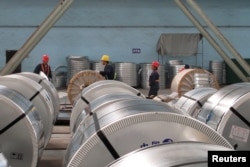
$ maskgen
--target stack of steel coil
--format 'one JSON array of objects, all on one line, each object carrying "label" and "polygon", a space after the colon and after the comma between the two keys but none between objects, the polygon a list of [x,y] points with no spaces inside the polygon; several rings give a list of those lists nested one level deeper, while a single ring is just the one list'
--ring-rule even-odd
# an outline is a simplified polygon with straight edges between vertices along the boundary
[{"label": "stack of steel coil", "polygon": [[210,97],[208,99],[204,104],[199,113],[197,119],[205,123],[214,129],[228,140],[231,144],[235,146],[236,149],[243,150],[250,150],[250,144],[249,140],[250,124],[249,122],[250,118],[250,114],[248,110],[250,107],[249,99],[250,100],[250,83],[236,83],[238,84],[233,84],[222,88],[215,93]]},{"label": "stack of steel coil", "polygon": [[6,75],[0,77],[0,106],[2,109],[0,112],[0,150],[5,155],[10,166],[15,167],[36,167],[37,163],[41,156],[44,148],[46,147],[51,137],[53,125],[55,122],[58,111],[58,95],[55,91],[55,89],[51,83],[45,81],[45,78],[32,73],[17,73],[19,74]]},{"label": "stack of steel coil", "polygon": [[139,84],[138,69],[138,65],[134,63],[128,63],[116,62],[115,65],[116,78],[117,80],[125,83],[133,87],[137,87]]},{"label": "stack of steel coil", "polygon": [[[186,116],[175,110],[165,103],[147,99],[140,97],[138,93],[129,86],[124,83],[120,84],[119,81],[99,81],[88,87],[83,91],[77,105],[73,107],[72,114],[72,123],[71,128],[73,132],[72,139],[69,144],[67,150],[63,166],[72,167],[93,166],[98,167],[105,166],[132,151],[152,145],[156,145],[170,143],[186,142],[188,141],[208,143],[212,144],[219,145],[228,149],[232,149],[231,144],[215,131],[213,129],[197,120]],[[78,112],[73,111],[76,106],[82,109],[77,109]],[[98,162],[96,159],[98,156]]]},{"label": "stack of steel coil", "polygon": [[166,80],[167,87],[170,87],[172,80],[175,76],[180,70],[184,65],[183,64],[183,60],[169,60],[168,64],[167,62],[166,65],[166,69],[167,73]]},{"label": "stack of steel coil", "polygon": [[218,81],[218,83],[221,85],[224,81],[225,83],[224,79],[226,77],[222,74],[225,74],[225,65],[223,61],[218,61],[212,60],[214,61],[210,61],[209,66],[209,71],[215,76]]},{"label": "stack of steel coil", "polygon": [[210,85],[210,75],[207,73],[202,73],[204,74],[200,73],[195,73],[194,76],[194,88],[208,87],[212,87]]},{"label": "stack of steel coil", "polygon": [[179,98],[174,104],[175,109],[176,109],[183,113],[191,116],[195,118],[196,118],[202,107],[209,97],[214,94],[217,90],[217,89],[205,87],[201,88],[197,88],[189,91]]},{"label": "stack of steel coil", "polygon": [[104,69],[104,65],[99,61],[92,61],[91,64],[91,70],[99,71],[103,71]]},{"label": "stack of steel coil", "polygon": [[64,88],[66,87],[67,79],[67,66],[61,65],[59,66],[57,66],[52,73],[52,81],[55,87],[55,88],[60,89],[60,88]]},{"label": "stack of steel coil", "polygon": [[67,69],[68,67],[67,76],[67,84],[74,75],[83,70],[87,70],[90,69],[90,62],[87,56],[68,56],[67,59]]}]

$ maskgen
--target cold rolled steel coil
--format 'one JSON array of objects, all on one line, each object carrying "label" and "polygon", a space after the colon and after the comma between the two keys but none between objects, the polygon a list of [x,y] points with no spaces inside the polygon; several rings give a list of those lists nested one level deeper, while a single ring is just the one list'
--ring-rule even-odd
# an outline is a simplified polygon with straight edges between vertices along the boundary
[{"label": "cold rolled steel coil", "polygon": [[85,115],[87,113],[82,113],[85,108],[88,107],[90,102],[98,98],[99,97],[109,94],[128,94],[136,96],[141,96],[139,97],[145,98],[145,97],[141,92],[134,88],[122,82],[113,80],[100,80],[102,81],[98,81],[92,84],[87,87],[81,92],[80,97],[78,97],[72,109],[72,113],[70,119],[70,126],[71,132],[74,132],[74,130],[76,126],[76,120],[81,114]]},{"label": "cold rolled steel coil", "polygon": [[168,87],[170,87],[172,80],[175,76],[180,70],[180,67],[181,69],[184,65],[183,64],[183,60],[169,60],[169,62],[165,64],[166,68],[165,66],[167,72],[166,81],[166,85],[167,83]]},{"label": "cold rolled steel coil", "polygon": [[237,150],[250,150],[250,144],[249,140],[250,124],[249,122],[250,118],[250,114],[249,110],[250,106],[250,83],[237,83],[224,87],[219,90],[214,94],[206,101],[201,109],[200,113],[198,115],[197,119],[205,123],[215,130],[220,134],[226,138]]},{"label": "cold rolled steel coil", "polygon": [[84,89],[95,82],[102,80],[105,80],[105,78],[98,72],[91,70],[83,70],[74,75],[70,81],[67,88],[68,97],[71,104],[74,104],[83,89]]},{"label": "cold rolled steel coil", "polygon": [[0,114],[0,150],[3,155],[5,155],[8,165],[7,167],[11,166],[12,167],[36,167],[39,158],[42,154],[44,146],[44,128],[41,120],[39,116],[39,112],[33,104],[24,96],[18,92],[5,86],[0,85],[0,105],[1,109]]},{"label": "cold rolled steel coil", "polygon": [[67,81],[67,66],[63,65],[60,65],[58,66],[53,70],[52,75],[52,82],[54,86],[56,89],[65,88],[67,84],[66,85]]},{"label": "cold rolled steel coil", "polygon": [[[93,114],[87,115],[73,136],[71,141],[68,146],[63,166],[72,167],[77,167],[92,166],[99,167],[104,166],[124,155],[130,152],[140,148],[156,144],[172,142],[189,141],[197,141],[221,145],[229,148],[233,148],[224,138],[211,128],[197,120],[180,114],[175,113],[173,109],[161,102],[145,99],[130,99],[132,100],[121,101],[99,108]],[[97,156],[99,160],[95,160]]]},{"label": "cold rolled steel coil", "polygon": [[54,122],[55,122],[59,112],[60,106],[60,101],[58,93],[54,85],[49,81],[45,78],[40,75],[34,73],[28,72],[20,72],[22,73],[17,73],[17,75],[21,75],[29,78],[33,80],[39,84],[46,90],[50,97],[50,98],[52,101],[53,106],[54,110]]},{"label": "cold rolled steel coil", "polygon": [[171,143],[158,145],[154,145],[150,147],[142,148],[127,154],[107,165],[107,167],[123,167],[127,166],[132,167],[136,167],[140,166],[147,167],[169,167],[173,166],[178,167],[186,167],[190,166],[195,167],[208,167],[208,151],[214,150],[219,151],[233,151],[232,149],[217,145],[198,142],[178,142],[176,143]]},{"label": "cold rolled steel coil", "polygon": [[89,70],[90,68],[90,62],[87,56],[75,56],[71,55],[66,58],[67,62],[67,70],[68,68],[67,75],[67,84],[68,84],[72,77],[79,72],[85,70]]},{"label": "cold rolled steel coil", "polygon": [[101,108],[112,103],[119,102],[117,101],[122,101],[130,99],[136,99],[141,98],[143,97],[133,95],[131,94],[117,93],[113,93],[111,94],[106,94],[99,97],[98,97],[89,103],[88,106],[88,107],[83,108],[79,115],[76,119],[74,124],[70,124],[73,126],[72,132],[74,133],[78,127],[84,119],[85,118],[87,114],[93,114],[99,108]]},{"label": "cold rolled steel coil", "polygon": [[4,85],[9,88],[13,89],[25,96],[27,99],[31,101],[38,111],[38,113],[40,117],[44,127],[45,145],[46,146],[50,139],[53,127],[54,117],[54,110],[51,98],[47,92],[43,87],[33,80],[24,76],[19,75],[15,74],[10,74],[12,75],[1,76],[0,79],[0,85]]},{"label": "cold rolled steel coil", "polygon": [[224,62],[222,61],[218,61],[214,60],[209,62],[209,67],[210,71],[215,77],[220,85],[223,83],[223,76],[224,78],[223,73],[224,67],[225,69]]},{"label": "cold rolled steel coil", "polygon": [[116,62],[115,64],[116,80],[123,82],[133,87],[137,87],[139,85],[138,70],[139,70],[138,65],[134,63],[120,62]]},{"label": "cold rolled steel coil", "polygon": [[193,87],[197,88],[206,87],[211,87],[210,84],[210,75],[208,73],[206,74],[195,73],[194,76],[194,84],[195,86]]},{"label": "cold rolled steel coil", "polygon": [[214,88],[205,87],[201,87],[203,88],[197,88],[189,91],[179,98],[175,104],[174,103],[174,108],[185,114],[189,115],[192,117],[197,118],[198,113],[200,112],[201,108],[210,96],[211,96],[218,90]]},{"label": "cold rolled steel coil", "polygon": [[179,65],[183,64],[183,60],[179,60],[178,59],[174,60],[169,60],[169,64],[172,65]]},{"label": "cold rolled steel coil", "polygon": [[100,61],[96,62],[98,61],[92,61],[91,64],[91,70],[102,71],[104,70],[104,66]]},{"label": "cold rolled steel coil", "polygon": [[[152,72],[151,65],[151,64],[146,63],[142,63],[141,65],[140,63],[141,69],[141,82],[142,88],[147,89],[149,89],[149,78]],[[166,84],[165,65],[160,65],[158,69],[159,76],[159,78],[160,76],[159,81],[160,79],[159,84],[160,89],[164,89],[166,88]]]},{"label": "cold rolled steel coil", "polygon": [[217,89],[219,89],[219,85],[216,78],[209,72],[203,69],[185,69],[176,75],[172,81],[171,86],[171,91],[174,92],[178,93],[179,98],[180,97],[187,92],[195,88],[194,81],[194,74],[198,73],[201,74],[209,74],[210,84],[211,87]]}]

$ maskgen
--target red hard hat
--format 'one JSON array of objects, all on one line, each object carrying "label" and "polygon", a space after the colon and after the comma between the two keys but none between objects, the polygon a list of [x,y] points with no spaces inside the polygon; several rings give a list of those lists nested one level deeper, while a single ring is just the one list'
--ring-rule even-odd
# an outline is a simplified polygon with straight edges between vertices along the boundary
[{"label": "red hard hat", "polygon": [[47,62],[49,61],[49,56],[46,54],[45,53],[42,57],[42,61]]},{"label": "red hard hat", "polygon": [[160,65],[161,64],[157,61],[153,61],[151,65],[158,68]]}]

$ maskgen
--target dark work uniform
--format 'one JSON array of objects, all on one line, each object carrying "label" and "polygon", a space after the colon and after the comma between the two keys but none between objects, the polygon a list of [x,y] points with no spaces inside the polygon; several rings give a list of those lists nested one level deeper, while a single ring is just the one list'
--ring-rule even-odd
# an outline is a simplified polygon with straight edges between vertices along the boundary
[{"label": "dark work uniform", "polygon": [[113,80],[114,79],[114,75],[115,73],[114,69],[112,65],[107,64],[104,68],[104,71],[100,71],[100,74],[106,78],[106,80]]},{"label": "dark work uniform", "polygon": [[41,70],[43,72],[44,72],[45,75],[50,79],[52,79],[52,75],[50,66],[48,65],[49,64],[45,65],[42,63],[40,64],[38,64],[35,68],[33,72],[39,74]]},{"label": "dark work uniform", "polygon": [[149,96],[154,95],[152,96],[157,96],[159,88],[159,82],[156,82],[156,80],[159,80],[159,73],[156,71],[152,71],[152,72],[149,78],[149,83],[150,89],[148,95]]}]

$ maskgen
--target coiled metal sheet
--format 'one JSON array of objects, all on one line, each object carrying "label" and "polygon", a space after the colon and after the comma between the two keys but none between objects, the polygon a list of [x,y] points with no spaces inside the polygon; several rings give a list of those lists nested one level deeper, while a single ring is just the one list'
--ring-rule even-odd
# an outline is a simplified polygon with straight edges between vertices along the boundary
[{"label": "coiled metal sheet", "polygon": [[83,70],[89,70],[90,68],[90,64],[89,60],[87,56],[69,56],[66,58],[67,62],[67,70],[68,68],[67,75],[67,84],[68,84],[72,77],[79,72]]},{"label": "coiled metal sheet", "polygon": [[23,95],[16,91],[5,86],[0,85],[0,105],[1,109],[0,114],[0,147],[2,152],[5,156],[10,166],[15,167],[36,167],[38,159],[41,155],[44,147],[44,130],[42,122],[39,117],[39,113],[30,101],[26,99]]},{"label": "coiled metal sheet", "polygon": [[211,73],[215,76],[217,80],[220,85],[223,83],[223,76],[224,78],[223,74],[223,70],[225,70],[225,66],[223,61],[219,61],[213,60],[214,61],[210,61],[209,64],[209,68]]},{"label": "coiled metal sheet", "polygon": [[120,101],[135,99],[142,98],[142,97],[129,94],[119,93],[113,93],[111,94],[106,94],[102,96],[98,97],[92,101],[88,104],[88,107],[84,108],[80,114],[77,118],[74,125],[73,126],[73,132],[75,132],[78,127],[79,126],[80,126],[87,114],[92,114],[97,111],[97,110],[110,104],[113,103]]},{"label": "coiled metal sheet", "polygon": [[56,89],[64,88],[66,87],[67,79],[67,66],[61,65],[58,66],[53,70],[52,75],[52,82],[53,84]]},{"label": "coiled metal sheet", "polygon": [[175,108],[183,113],[191,116],[192,117],[197,118],[197,116],[199,113],[201,109],[201,108],[210,96],[214,94],[217,90],[217,89],[205,87],[201,88],[197,88],[189,91],[179,98],[175,104],[174,105]]},{"label": "coiled metal sheet", "polygon": [[[79,126],[67,148],[67,153],[65,159],[64,166],[73,167],[96,166],[94,167],[104,166],[124,155],[139,148],[151,145],[152,144],[158,144],[168,142],[191,141],[197,141],[221,145],[229,148],[233,148],[225,139],[212,129],[199,121],[192,118],[175,113],[172,108],[163,103],[152,100],[142,99],[129,100],[121,101],[102,107],[95,111],[92,115],[88,115],[83,121],[82,126]],[[96,159],[98,156],[98,162]]]},{"label": "coiled metal sheet", "polygon": [[32,103],[36,108],[40,117],[44,127],[45,145],[46,146],[51,136],[53,126],[54,116],[54,110],[51,98],[50,97],[46,90],[42,88],[39,84],[34,81],[33,80],[23,76],[15,74],[11,74],[13,75],[8,75],[0,77],[0,85],[4,85],[7,87],[15,90],[24,96],[29,100],[32,102]]},{"label": "coiled metal sheet", "polygon": [[203,74],[195,73],[194,76],[194,83],[195,87],[194,85],[195,88],[206,87],[211,87],[210,84],[210,78],[209,74]]},{"label": "coiled metal sheet", "polygon": [[250,118],[250,114],[249,110],[250,106],[249,100],[250,100],[250,83],[238,83],[236,84],[230,85],[222,88],[210,97],[205,103],[201,109],[197,119],[205,123],[211,127],[216,130],[228,140],[231,144],[235,146],[236,149],[241,150],[250,150],[250,144],[249,140],[250,124],[249,122]]},{"label": "coiled metal sheet", "polygon": [[138,67],[139,68],[137,64],[133,63],[117,62],[115,64],[115,71],[117,75],[116,78],[117,80],[125,83],[131,86],[136,87],[139,85],[138,71]]},{"label": "coiled metal sheet", "polygon": [[28,72],[23,72],[21,73],[17,73],[17,75],[21,75],[29,78],[33,80],[39,84],[46,90],[50,97],[50,98],[52,101],[53,106],[54,110],[54,122],[55,122],[59,112],[60,104],[59,96],[57,91],[54,85],[46,79],[43,77],[34,73]]},{"label": "coiled metal sheet", "polygon": [[166,79],[167,83],[167,86],[170,87],[172,81],[175,76],[180,70],[184,65],[183,64],[183,60],[169,60],[169,62],[165,64],[167,73]]},{"label": "coiled metal sheet", "polygon": [[76,124],[76,120],[85,108],[88,107],[88,104],[95,99],[101,96],[109,94],[128,94],[138,96],[145,98],[145,97],[141,92],[126,84],[122,82],[113,80],[101,80],[103,81],[98,81],[90,85],[84,89],[83,90],[73,106],[72,112],[70,120],[70,126],[71,132],[75,132],[74,131]]},{"label": "coiled metal sheet", "polygon": [[136,167],[140,166],[147,167],[179,167],[177,166],[184,167],[193,166],[202,167],[208,167],[208,151],[214,150],[221,151],[231,151],[233,150],[222,146],[211,144],[196,142],[179,142],[177,143],[172,143],[157,145],[152,146],[137,150],[125,155],[122,157],[106,166],[107,167]]},{"label": "coiled metal sheet", "polygon": [[[104,70],[104,66],[100,61],[96,62],[98,61],[92,61],[91,64],[91,70],[102,71]],[[109,63],[110,63],[110,62],[109,61]]]}]

